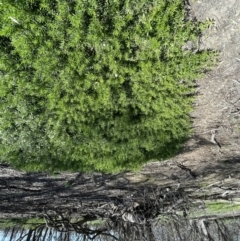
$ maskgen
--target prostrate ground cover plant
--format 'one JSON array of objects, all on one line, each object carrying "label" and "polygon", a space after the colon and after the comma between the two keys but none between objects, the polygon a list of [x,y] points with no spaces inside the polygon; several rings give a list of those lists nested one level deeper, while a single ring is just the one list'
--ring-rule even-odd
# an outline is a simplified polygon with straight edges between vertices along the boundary
[{"label": "prostrate ground cover plant", "polygon": [[69,1],[65,0],[1,0],[0,12],[0,160],[10,162],[20,168],[39,170],[84,170],[117,171],[136,168],[148,160],[165,158],[175,154],[189,135],[191,127],[189,113],[191,109],[192,98],[188,95],[193,91],[193,80],[210,66],[215,54],[210,51],[198,51],[197,47],[190,50],[183,49],[187,41],[195,43],[207,24],[188,20],[183,0],[140,0],[136,1],[124,0],[73,0]]}]

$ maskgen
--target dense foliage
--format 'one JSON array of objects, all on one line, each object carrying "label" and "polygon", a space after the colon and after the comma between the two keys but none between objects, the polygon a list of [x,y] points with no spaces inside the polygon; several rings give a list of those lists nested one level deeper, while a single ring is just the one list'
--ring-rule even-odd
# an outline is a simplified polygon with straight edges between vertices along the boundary
[{"label": "dense foliage", "polygon": [[191,108],[192,97],[188,97],[192,90],[192,80],[197,77],[206,69],[214,55],[211,51],[185,50],[183,47],[187,41],[195,42],[206,24],[187,20],[183,0],[140,0],[136,1],[124,0],[35,0],[2,0],[0,8],[0,147],[1,160],[11,162],[15,165],[27,169],[54,169],[115,171],[134,168],[151,159],[167,158],[175,153],[189,134],[190,126],[189,112]]}]

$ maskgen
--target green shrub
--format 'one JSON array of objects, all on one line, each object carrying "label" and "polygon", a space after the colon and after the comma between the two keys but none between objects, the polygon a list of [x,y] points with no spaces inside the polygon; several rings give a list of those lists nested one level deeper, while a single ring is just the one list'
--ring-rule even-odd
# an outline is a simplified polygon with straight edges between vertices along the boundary
[{"label": "green shrub", "polygon": [[17,167],[34,170],[84,170],[117,171],[136,168],[148,160],[166,158],[175,154],[179,149],[190,133],[190,114],[192,99],[189,95],[193,90],[193,80],[209,67],[215,55],[212,51],[183,50],[187,41],[197,42],[197,38],[207,24],[187,20],[183,0],[138,0],[137,2],[128,0],[90,0],[36,0],[2,0],[0,7],[0,117],[1,124],[0,131],[1,159],[12,163]]}]

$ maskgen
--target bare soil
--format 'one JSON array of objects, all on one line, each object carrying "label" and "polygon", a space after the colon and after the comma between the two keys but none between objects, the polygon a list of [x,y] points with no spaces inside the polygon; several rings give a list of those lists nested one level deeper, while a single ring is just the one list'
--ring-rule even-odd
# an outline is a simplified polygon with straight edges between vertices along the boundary
[{"label": "bare soil", "polygon": [[[194,104],[194,110],[191,114],[193,119],[193,135],[186,144],[182,152],[174,158],[164,161],[154,161],[145,165],[139,173],[128,172],[115,175],[100,174],[58,173],[51,175],[40,173],[27,173],[14,170],[7,166],[1,165],[0,170],[0,218],[25,217],[40,216],[44,208],[53,209],[57,207],[69,208],[76,214],[85,202],[91,202],[97,199],[102,202],[132,195],[140,188],[144,187],[148,188],[172,186],[177,188],[180,184],[188,194],[196,199],[217,198],[237,201],[240,197],[240,175],[239,171],[240,165],[240,0],[206,0],[196,1],[190,0],[191,14],[203,21],[208,18],[213,20],[214,24],[205,32],[200,42],[200,48],[209,48],[220,51],[219,63],[213,70],[207,73],[204,78],[197,80],[198,88],[198,95]],[[211,138],[215,132],[215,139]]]},{"label": "bare soil", "polygon": [[[199,94],[194,104],[194,111],[192,112],[194,133],[190,139],[186,144],[184,150],[177,156],[171,160],[166,161],[168,164],[176,162],[180,162],[194,170],[201,178],[205,178],[216,173],[215,178],[222,179],[232,177],[239,178],[238,168],[240,163],[240,1],[236,0],[231,0],[227,1],[221,0],[203,0],[199,1],[191,1],[191,8],[192,14],[200,20],[213,19],[213,24],[204,34],[200,42],[201,48],[208,48],[220,51],[219,64],[213,70],[206,74],[204,78],[197,80],[199,86],[197,90]],[[157,162],[148,164],[143,168],[143,172],[153,169],[157,172],[164,163]],[[219,149],[218,145],[211,142],[212,132],[216,132],[215,140],[222,146]]]}]

